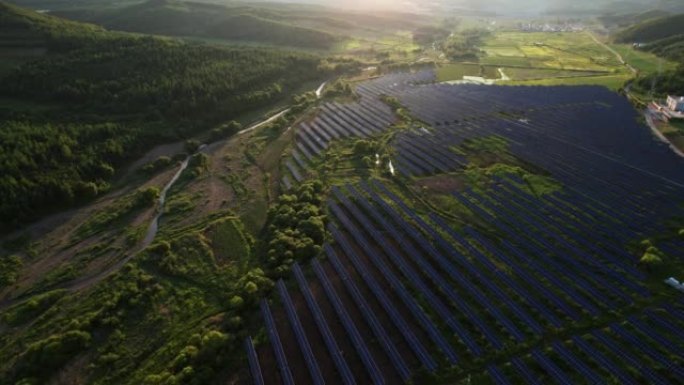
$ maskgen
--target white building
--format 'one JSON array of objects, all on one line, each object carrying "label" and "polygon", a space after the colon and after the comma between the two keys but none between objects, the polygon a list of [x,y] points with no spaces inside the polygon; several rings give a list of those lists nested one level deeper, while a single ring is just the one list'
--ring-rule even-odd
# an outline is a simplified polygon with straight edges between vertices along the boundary
[{"label": "white building", "polygon": [[676,97],[678,96],[668,96],[667,99],[667,105],[670,110],[680,112],[684,112],[684,97],[682,96]]}]

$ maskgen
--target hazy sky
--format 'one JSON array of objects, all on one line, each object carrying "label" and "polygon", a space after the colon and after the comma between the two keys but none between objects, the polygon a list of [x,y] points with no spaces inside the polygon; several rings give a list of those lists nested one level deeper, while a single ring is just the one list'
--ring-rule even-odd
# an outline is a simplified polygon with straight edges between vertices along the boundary
[{"label": "hazy sky", "polygon": [[405,12],[418,12],[429,9],[433,10],[446,7],[486,11],[502,14],[539,14],[552,10],[599,10],[609,13],[636,12],[654,8],[672,11],[684,11],[684,0],[421,0],[278,0],[282,1],[318,3],[340,8],[361,8],[384,9]]}]

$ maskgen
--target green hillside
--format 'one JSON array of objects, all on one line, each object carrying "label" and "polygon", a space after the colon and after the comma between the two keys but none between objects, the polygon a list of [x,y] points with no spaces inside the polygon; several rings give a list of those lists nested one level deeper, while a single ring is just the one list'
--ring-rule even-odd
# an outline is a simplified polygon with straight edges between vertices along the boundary
[{"label": "green hillside", "polygon": [[645,94],[653,91],[656,95],[675,94],[681,94],[684,90],[684,52],[684,30],[682,26],[684,22],[684,14],[678,14],[649,20],[627,27],[616,34],[614,40],[618,42],[639,42],[638,50],[645,51],[679,64],[678,68],[649,73],[638,77],[634,83],[634,90]]},{"label": "green hillside", "polygon": [[0,76],[26,61],[31,60],[46,54],[48,50],[53,51],[67,49],[67,45],[96,36],[102,36],[103,30],[99,27],[88,25],[50,17],[0,2]]},{"label": "green hillside", "polygon": [[615,38],[616,42],[622,42],[631,43],[635,42],[642,43],[647,43],[670,37],[676,35],[683,33],[682,25],[684,24],[684,13],[672,16],[662,17],[645,21],[627,28],[617,34]]},{"label": "green hillside", "polygon": [[637,13],[614,13],[603,15],[598,18],[602,23],[604,25],[610,28],[626,28],[645,21],[669,16],[669,13],[661,10],[651,10]]},{"label": "green hillside", "polygon": [[317,57],[271,50],[216,47],[187,44],[172,40],[105,32],[97,27],[65,21],[2,4],[0,10],[0,33],[6,42],[1,52],[11,52],[11,36],[40,48],[42,53],[7,66],[0,90],[0,164],[4,170],[0,178],[0,232],[7,231],[52,211],[87,201],[108,191],[111,182],[119,173],[119,169],[155,144],[191,137],[217,124],[237,117],[246,112],[270,105],[289,94],[302,83],[327,77],[334,66],[321,66]]},{"label": "green hillside", "polygon": [[169,0],[151,0],[144,3],[123,7],[107,9],[86,9],[57,12],[57,15],[95,23],[112,30],[117,30],[162,35],[210,38],[322,49],[328,48],[338,40],[337,36],[320,30],[299,26],[266,9],[243,6],[228,7],[220,5]]}]

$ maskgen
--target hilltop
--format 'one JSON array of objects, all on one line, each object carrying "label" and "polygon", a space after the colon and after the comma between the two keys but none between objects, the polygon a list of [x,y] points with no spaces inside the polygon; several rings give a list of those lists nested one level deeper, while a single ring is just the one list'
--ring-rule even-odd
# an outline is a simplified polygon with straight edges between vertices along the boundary
[{"label": "hilltop", "polygon": [[56,12],[57,15],[92,22],[113,30],[117,30],[162,35],[209,38],[315,48],[328,48],[338,40],[337,36],[323,31],[299,26],[289,22],[271,11],[245,6],[230,7],[221,5],[196,2],[184,2],[172,0],[151,0],[143,3],[113,8],[76,10]]}]

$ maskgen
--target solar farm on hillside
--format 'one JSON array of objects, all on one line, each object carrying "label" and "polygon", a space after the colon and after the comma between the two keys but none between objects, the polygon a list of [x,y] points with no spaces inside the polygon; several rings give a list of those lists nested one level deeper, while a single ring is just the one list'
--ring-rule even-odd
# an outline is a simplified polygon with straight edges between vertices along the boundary
[{"label": "solar farm on hillside", "polygon": [[[665,284],[656,267],[643,266],[641,257],[648,252],[681,272],[684,240],[670,225],[684,217],[684,161],[655,139],[625,98],[602,87],[535,87],[436,84],[433,71],[389,75],[357,85],[355,102],[325,104],[314,117],[296,126],[296,140],[281,183],[285,191],[323,172],[338,176],[327,201],[328,239],[321,258],[294,265],[291,273],[278,282],[272,295],[261,302],[263,330],[244,341],[254,384],[358,384],[445,383],[500,384],[677,384],[684,378],[684,302],[682,293]],[[344,162],[352,142],[365,139],[381,149],[362,172]]]}]

